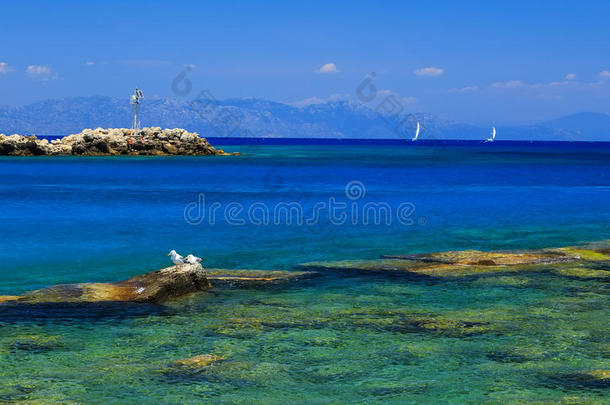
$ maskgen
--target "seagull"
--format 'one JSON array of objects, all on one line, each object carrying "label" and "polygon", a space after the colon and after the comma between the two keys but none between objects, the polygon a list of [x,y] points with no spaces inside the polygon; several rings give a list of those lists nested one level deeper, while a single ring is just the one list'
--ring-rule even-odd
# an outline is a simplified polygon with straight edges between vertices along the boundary
[{"label": "seagull", "polygon": [[202,258],[194,256],[195,255],[190,254],[184,259],[187,263],[192,264],[196,264],[202,262]]},{"label": "seagull", "polygon": [[173,263],[176,265],[183,264],[185,263],[185,259],[174,250],[171,250],[168,255]]}]

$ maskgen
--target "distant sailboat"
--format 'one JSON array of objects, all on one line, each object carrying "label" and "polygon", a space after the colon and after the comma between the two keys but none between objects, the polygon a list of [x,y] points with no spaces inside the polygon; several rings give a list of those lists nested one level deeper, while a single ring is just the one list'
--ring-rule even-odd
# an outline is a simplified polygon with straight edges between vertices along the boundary
[{"label": "distant sailboat", "polygon": [[418,120],[417,125],[415,135],[412,139],[412,141],[416,141],[418,138],[420,131],[420,124]]},{"label": "distant sailboat", "polygon": [[494,125],[492,128],[492,132],[491,137],[486,140],[486,142],[493,142],[495,140],[496,134],[496,129]]}]

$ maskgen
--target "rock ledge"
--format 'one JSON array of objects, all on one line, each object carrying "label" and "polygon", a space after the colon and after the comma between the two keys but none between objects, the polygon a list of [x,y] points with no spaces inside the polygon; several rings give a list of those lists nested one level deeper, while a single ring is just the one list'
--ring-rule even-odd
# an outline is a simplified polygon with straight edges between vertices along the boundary
[{"label": "rock ledge", "polygon": [[34,304],[45,303],[81,303],[104,302],[134,302],[159,303],[191,293],[201,291],[208,290],[212,287],[208,279],[205,271],[200,264],[183,264],[136,276],[126,280],[115,283],[86,283],[57,285],[29,292],[19,296],[0,296],[0,303]]}]

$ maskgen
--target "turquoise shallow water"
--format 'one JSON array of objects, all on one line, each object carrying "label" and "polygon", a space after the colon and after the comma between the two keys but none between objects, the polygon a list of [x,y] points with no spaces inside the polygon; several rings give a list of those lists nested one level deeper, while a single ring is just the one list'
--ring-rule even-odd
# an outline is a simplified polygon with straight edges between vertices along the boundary
[{"label": "turquoise shallow water", "polygon": [[[447,281],[413,277],[349,276],[328,275],[290,286],[241,290],[222,288],[178,300],[166,306],[92,306],[28,313],[0,310],[0,402],[32,401],[87,403],[196,403],[207,399],[218,402],[317,403],[372,402],[419,403],[538,402],[574,401],[601,403],[608,386],[585,383],[566,377],[579,370],[608,369],[608,292],[605,280],[569,278],[543,271]],[[2,237],[0,294],[15,294],[53,284],[86,281],[113,281],[166,266],[168,249],[202,254],[208,267],[288,269],[308,260],[369,259],[382,255],[457,249],[504,249],[560,246],[610,238],[610,147],[601,144],[571,148],[517,144],[458,147],[292,145],[226,147],[246,153],[242,157],[100,158],[0,158],[0,233]],[[333,226],[328,210],[321,210],[318,220],[309,225],[290,224],[281,216],[277,224],[257,225],[243,213],[256,203],[272,212],[281,202],[298,202],[306,219],[318,204],[327,202],[346,203],[347,224]],[[405,326],[411,318],[499,323],[493,330],[474,333],[417,330]],[[227,359],[202,373],[185,373],[167,368],[172,360],[213,352]],[[363,224],[362,213],[366,203],[388,204],[392,224]],[[216,222],[196,215],[197,225],[185,221],[185,208],[195,207],[203,194],[206,208],[218,202]],[[232,224],[223,214],[230,204],[241,205],[243,225]],[[402,203],[412,208],[401,223],[395,213]]]}]

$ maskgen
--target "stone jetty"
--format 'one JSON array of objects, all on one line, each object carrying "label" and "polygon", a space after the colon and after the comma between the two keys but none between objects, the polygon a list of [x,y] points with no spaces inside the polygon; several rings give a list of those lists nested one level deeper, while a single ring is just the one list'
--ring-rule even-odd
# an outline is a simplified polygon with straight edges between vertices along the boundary
[{"label": "stone jetty", "polygon": [[184,129],[162,129],[157,126],[136,131],[124,128],[105,129],[101,128],[93,129],[86,129],[79,133],[52,140],[40,139],[35,136],[13,135],[0,134],[0,155],[17,156],[64,156],[68,155],[87,156],[136,155],[154,156],[175,155],[236,155],[240,153],[227,153],[220,149],[216,149],[204,138],[200,137],[198,133],[188,131]]}]

